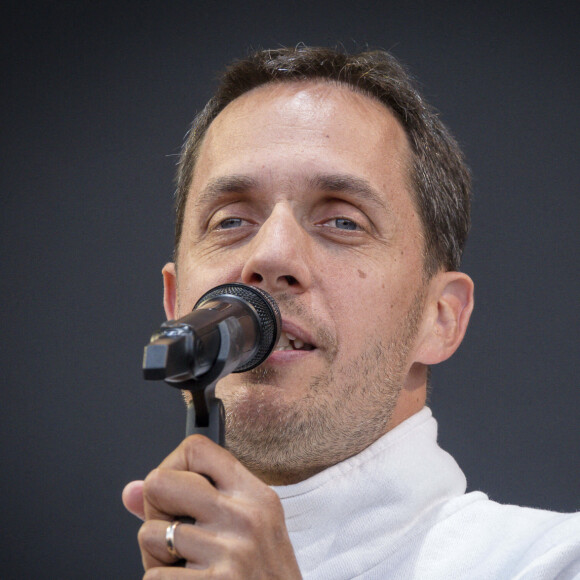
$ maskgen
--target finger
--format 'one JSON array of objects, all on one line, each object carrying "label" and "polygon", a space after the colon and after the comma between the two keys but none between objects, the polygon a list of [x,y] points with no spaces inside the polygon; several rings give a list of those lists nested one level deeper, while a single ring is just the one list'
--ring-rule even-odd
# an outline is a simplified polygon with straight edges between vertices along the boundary
[{"label": "finger", "polygon": [[142,580],[192,580],[196,578],[204,578],[204,576],[195,575],[195,571],[172,567],[170,568],[153,568],[147,571]]},{"label": "finger", "polygon": [[260,481],[246,469],[242,465],[231,453],[206,437],[199,435],[192,435],[184,440],[159,466],[163,468],[199,473],[209,477],[218,489],[232,491],[242,491],[250,485]]},{"label": "finger", "polygon": [[144,570],[155,567],[174,565],[180,559],[169,552],[168,546],[166,540],[166,534],[171,522],[167,522],[159,520],[147,520],[141,527],[138,533],[138,541],[141,552]]},{"label": "finger", "polygon": [[170,568],[153,568],[147,571],[142,580],[190,580],[208,578],[205,571],[188,570],[184,568],[172,567]]},{"label": "finger", "polygon": [[[207,569],[197,569],[176,567],[150,568],[143,577],[143,580],[206,580],[209,578]],[[220,571],[217,574],[213,572],[211,578],[232,578],[231,574],[225,574]]]},{"label": "finger", "polygon": [[[188,562],[188,566],[198,569],[208,568],[211,562],[217,562],[228,557],[225,540],[216,534],[192,524],[180,523],[173,530],[173,545],[179,556]],[[168,529],[173,523],[160,520],[148,520],[141,528],[138,535],[139,543],[142,553],[143,563],[145,570],[154,567],[175,565],[180,559],[169,552],[166,536]]]},{"label": "finger", "polygon": [[143,491],[143,481],[133,481],[126,485],[122,493],[122,500],[126,509],[131,513],[142,520],[146,519],[145,518]]},{"label": "finger", "polygon": [[[209,577],[207,569],[192,569],[187,566],[184,568],[178,568],[174,567],[166,568],[153,568],[147,571],[142,580],[208,580]],[[234,577],[229,568],[220,566],[219,569],[213,568],[211,572],[211,578],[223,578],[228,579]],[[239,577],[237,574],[235,577]]]},{"label": "finger", "polygon": [[144,483],[143,491],[145,514],[146,519],[173,520],[177,516],[188,516],[202,523],[209,521],[219,521],[223,508],[223,502],[217,489],[208,482],[206,478],[196,473],[158,468],[152,471],[147,477]]}]

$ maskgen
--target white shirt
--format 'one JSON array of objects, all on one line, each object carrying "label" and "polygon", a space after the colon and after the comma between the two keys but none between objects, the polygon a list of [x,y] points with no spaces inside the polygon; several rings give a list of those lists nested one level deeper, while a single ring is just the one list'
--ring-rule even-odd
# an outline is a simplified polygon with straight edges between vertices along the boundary
[{"label": "white shirt", "polygon": [[437,445],[437,424],[428,408],[424,408],[358,454],[298,484],[274,487],[281,499],[291,540],[304,578],[327,580],[353,579],[408,580],[465,580],[539,580],[580,578],[580,514],[564,514],[494,503],[482,492],[465,493],[467,480],[454,459]]}]

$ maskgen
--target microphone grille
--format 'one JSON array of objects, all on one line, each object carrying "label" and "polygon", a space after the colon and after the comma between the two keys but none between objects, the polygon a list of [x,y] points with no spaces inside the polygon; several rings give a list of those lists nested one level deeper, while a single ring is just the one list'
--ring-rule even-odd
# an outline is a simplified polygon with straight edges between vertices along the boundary
[{"label": "microphone grille", "polygon": [[233,372],[238,373],[252,369],[262,363],[270,354],[279,340],[281,329],[281,316],[278,305],[272,296],[262,289],[239,283],[232,283],[218,286],[206,293],[197,303],[196,308],[203,302],[221,295],[233,295],[251,304],[257,313],[260,331],[258,347],[254,356],[244,364],[236,368]]}]

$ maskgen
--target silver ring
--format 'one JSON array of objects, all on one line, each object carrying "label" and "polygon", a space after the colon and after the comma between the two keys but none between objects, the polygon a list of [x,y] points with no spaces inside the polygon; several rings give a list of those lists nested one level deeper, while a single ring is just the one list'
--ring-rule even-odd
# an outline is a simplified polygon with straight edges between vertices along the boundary
[{"label": "silver ring", "polygon": [[165,539],[168,551],[171,556],[179,560],[184,558],[180,555],[175,546],[175,531],[178,525],[182,523],[182,522],[178,520],[174,520],[166,529]]}]

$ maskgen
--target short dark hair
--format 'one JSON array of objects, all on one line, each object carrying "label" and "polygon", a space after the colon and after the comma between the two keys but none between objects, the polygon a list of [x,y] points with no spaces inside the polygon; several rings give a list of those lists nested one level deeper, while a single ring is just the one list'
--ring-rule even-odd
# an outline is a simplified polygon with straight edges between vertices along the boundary
[{"label": "short dark hair", "polygon": [[242,94],[266,84],[317,79],[340,83],[381,102],[393,113],[405,130],[410,142],[412,153],[410,180],[415,202],[424,230],[424,260],[426,275],[431,276],[440,269],[458,270],[470,225],[470,174],[458,145],[436,113],[421,97],[410,76],[396,58],[387,52],[376,50],[350,55],[338,50],[300,45],[294,48],[258,51],[244,59],[236,61],[225,70],[215,94],[194,121],[183,147],[178,167],[176,199],[175,258],[181,237],[186,203],[202,141],[211,123],[226,106]]}]

